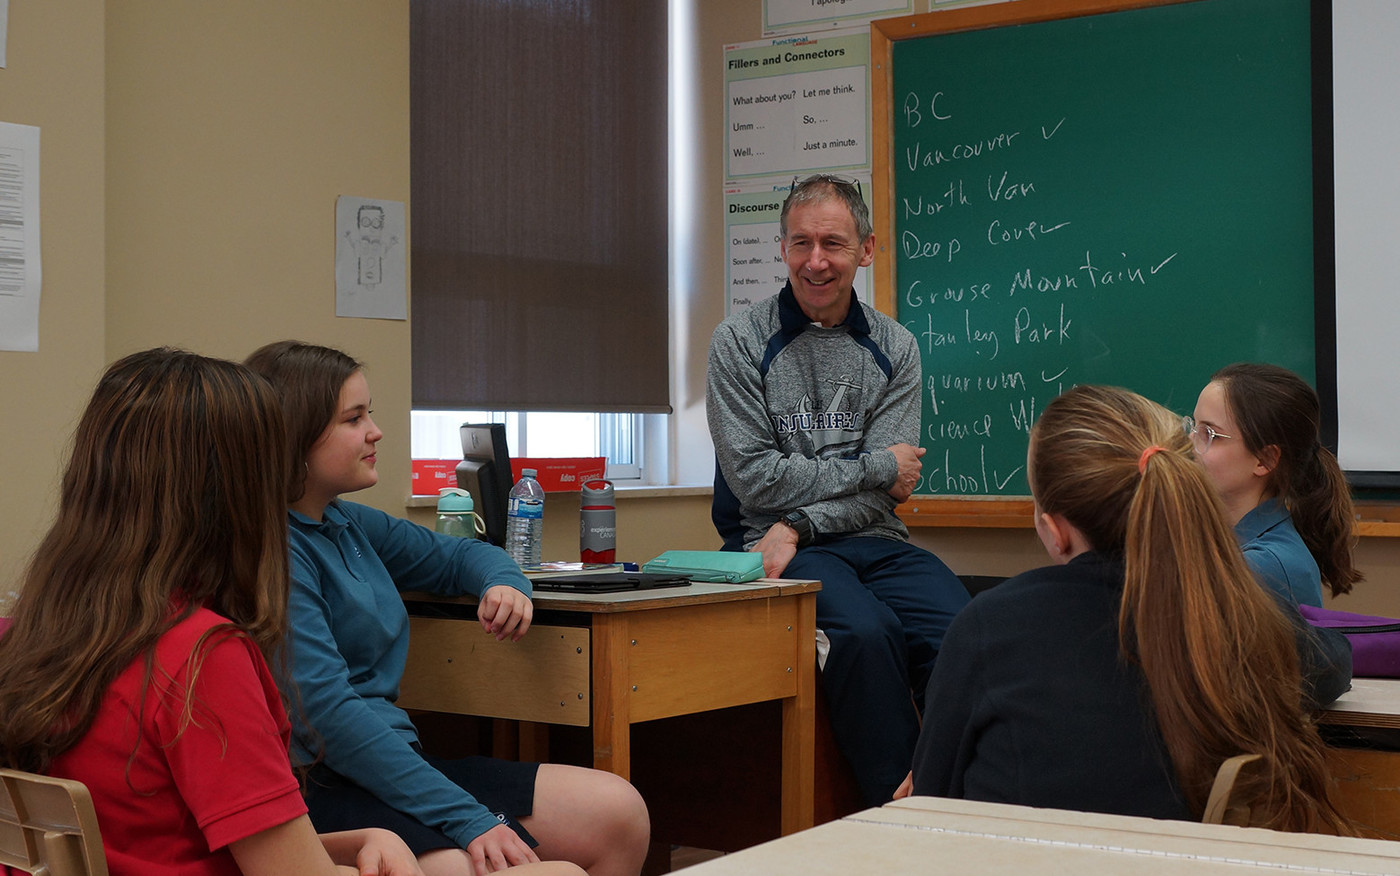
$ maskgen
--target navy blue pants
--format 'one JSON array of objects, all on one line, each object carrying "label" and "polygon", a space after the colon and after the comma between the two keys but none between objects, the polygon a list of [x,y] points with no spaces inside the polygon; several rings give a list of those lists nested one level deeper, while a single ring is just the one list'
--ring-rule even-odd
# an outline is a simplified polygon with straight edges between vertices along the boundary
[{"label": "navy blue pants", "polygon": [[822,588],[817,597],[817,625],[830,639],[830,652],[821,675],[829,704],[835,741],[852,766],[868,806],[885,804],[911,768],[926,685],[947,627],[970,598],[963,584],[935,555],[905,542],[875,537],[847,537],[801,549],[783,572],[783,577],[821,580]]}]

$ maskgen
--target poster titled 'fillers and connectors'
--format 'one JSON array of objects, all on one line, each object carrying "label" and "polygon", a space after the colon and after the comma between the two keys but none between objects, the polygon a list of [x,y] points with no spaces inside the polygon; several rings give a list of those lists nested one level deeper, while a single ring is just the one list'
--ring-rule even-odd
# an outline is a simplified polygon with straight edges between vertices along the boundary
[{"label": "poster titled 'fillers and connectors'", "polygon": [[726,49],[726,178],[732,181],[763,176],[869,167],[870,158],[868,62],[870,37],[864,31],[817,37],[799,36],[731,46]]}]

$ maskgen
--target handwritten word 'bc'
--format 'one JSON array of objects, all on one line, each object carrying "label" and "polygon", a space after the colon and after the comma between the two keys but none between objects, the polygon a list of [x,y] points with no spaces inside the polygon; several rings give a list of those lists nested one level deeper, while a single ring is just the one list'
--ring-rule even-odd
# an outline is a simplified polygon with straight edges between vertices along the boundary
[{"label": "handwritten word 'bc'", "polygon": [[[906,120],[906,125],[911,128],[917,127],[922,121],[923,115],[919,98],[917,94],[911,92],[906,95],[903,108]],[[929,104],[929,112],[934,119],[941,120],[951,119],[951,114],[941,114],[938,109],[938,101],[943,95],[942,91],[935,93]]]}]

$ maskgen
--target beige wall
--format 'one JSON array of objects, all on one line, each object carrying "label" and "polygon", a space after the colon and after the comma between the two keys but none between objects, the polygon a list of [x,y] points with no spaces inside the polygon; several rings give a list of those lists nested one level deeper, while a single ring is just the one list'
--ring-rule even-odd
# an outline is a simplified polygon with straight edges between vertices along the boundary
[{"label": "beige wall", "polygon": [[10,419],[0,483],[0,610],[5,606],[24,561],[52,516],[59,468],[72,426],[104,365],[127,352],[169,343],[213,355],[240,358],[265,341],[291,336],[342,347],[368,364],[378,418],[388,437],[381,452],[382,484],[362,495],[366,502],[401,512],[408,491],[409,323],[334,317],[334,204],[340,194],[405,201],[408,197],[408,0],[248,0],[238,3],[173,3],[156,0],[21,2],[10,4],[7,69],[0,70],[0,120],[41,126],[44,282],[39,353],[0,353],[0,400]]},{"label": "beige wall", "polygon": [[367,364],[377,419],[387,436],[380,454],[381,484],[361,497],[370,504],[399,511],[408,492],[409,326],[406,321],[345,319],[334,316],[335,202],[338,194],[409,201],[408,0],[258,0],[235,3],[181,3],[125,0],[109,3],[107,19],[107,283],[106,352],[109,359],[154,345],[171,344],[238,360],[265,342],[290,337],[340,347]]},{"label": "beige wall", "polygon": [[13,582],[53,512],[57,477],[67,435],[104,361],[104,3],[100,0],[71,0],[67,2],[11,2],[5,69],[0,69],[0,121],[40,127],[40,201],[43,282],[38,353],[0,352],[0,408],[6,412],[5,460],[0,466],[0,610],[9,604]]}]

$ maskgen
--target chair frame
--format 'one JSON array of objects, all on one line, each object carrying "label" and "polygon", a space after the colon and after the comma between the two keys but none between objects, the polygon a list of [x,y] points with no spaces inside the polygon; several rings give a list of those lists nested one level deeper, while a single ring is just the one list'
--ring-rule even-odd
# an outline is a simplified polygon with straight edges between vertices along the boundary
[{"label": "chair frame", "polygon": [[1263,760],[1260,754],[1240,754],[1223,761],[1217,772],[1202,818],[1202,823],[1213,824],[1224,824],[1243,827],[1251,826],[1251,810],[1248,805],[1240,801],[1232,799],[1237,779],[1244,770]]},{"label": "chair frame", "polygon": [[108,872],[96,814],[89,791],[81,782],[0,768],[0,863],[39,876],[107,876]]}]

